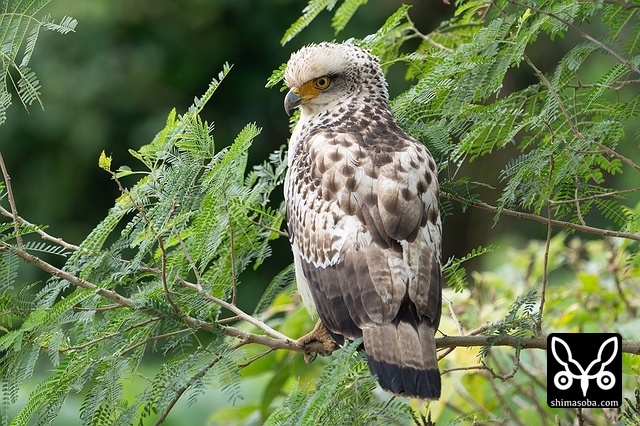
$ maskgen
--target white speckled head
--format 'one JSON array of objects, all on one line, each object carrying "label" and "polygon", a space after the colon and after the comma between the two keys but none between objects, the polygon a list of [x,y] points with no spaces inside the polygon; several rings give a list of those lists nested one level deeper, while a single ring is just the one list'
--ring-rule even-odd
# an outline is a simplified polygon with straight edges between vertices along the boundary
[{"label": "white speckled head", "polygon": [[[352,101],[361,96],[366,96],[375,101],[388,102],[388,93],[385,79],[377,58],[359,47],[351,44],[321,43],[309,45],[292,54],[287,64],[284,77],[285,82],[295,95],[288,96],[289,106],[296,105],[301,105],[303,112],[314,114],[322,111],[326,108],[340,102]],[[325,76],[331,77],[331,86],[326,89],[318,90],[309,90],[308,83]]]},{"label": "white speckled head", "polygon": [[345,72],[354,62],[350,54],[354,46],[333,44],[329,43],[322,43],[306,46],[292,54],[287,64],[285,75],[285,81],[288,87],[298,87],[311,80],[322,76]]}]

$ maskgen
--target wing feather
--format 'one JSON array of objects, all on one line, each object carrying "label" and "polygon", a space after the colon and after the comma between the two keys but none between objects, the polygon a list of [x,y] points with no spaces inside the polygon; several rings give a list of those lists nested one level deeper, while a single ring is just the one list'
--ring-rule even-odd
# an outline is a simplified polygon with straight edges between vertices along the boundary
[{"label": "wing feather", "polygon": [[433,161],[425,147],[409,137],[395,144],[396,150],[378,150],[382,146],[395,146],[387,141],[369,141],[369,146],[363,146],[363,136],[324,129],[311,135],[294,155],[287,180],[288,223],[293,245],[300,254],[300,261],[315,305],[331,331],[349,336],[359,333],[353,330],[393,321],[405,296],[415,303],[419,314],[428,316],[437,327],[440,309],[440,250],[441,226],[437,209],[438,186],[432,168]]}]

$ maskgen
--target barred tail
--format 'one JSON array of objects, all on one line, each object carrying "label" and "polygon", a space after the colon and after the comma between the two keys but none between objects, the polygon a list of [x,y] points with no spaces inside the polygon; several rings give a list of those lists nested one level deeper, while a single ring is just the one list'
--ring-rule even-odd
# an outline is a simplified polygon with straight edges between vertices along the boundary
[{"label": "barred tail", "polygon": [[439,398],[441,393],[441,379],[437,364],[434,330],[428,321],[418,322],[414,321],[408,321],[404,318],[385,325],[363,329],[363,335],[365,348],[371,373],[377,376],[380,385],[383,389],[402,396],[433,400]]}]

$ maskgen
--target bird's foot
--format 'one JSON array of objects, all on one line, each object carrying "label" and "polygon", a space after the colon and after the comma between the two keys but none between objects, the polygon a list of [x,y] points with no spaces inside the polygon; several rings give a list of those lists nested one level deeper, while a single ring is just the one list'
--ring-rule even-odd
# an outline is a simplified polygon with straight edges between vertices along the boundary
[{"label": "bird's foot", "polygon": [[331,355],[331,353],[340,347],[335,342],[327,329],[319,319],[317,323],[312,331],[298,339],[295,343],[305,348],[304,359],[306,363],[310,363],[314,361],[318,355],[325,356]]}]

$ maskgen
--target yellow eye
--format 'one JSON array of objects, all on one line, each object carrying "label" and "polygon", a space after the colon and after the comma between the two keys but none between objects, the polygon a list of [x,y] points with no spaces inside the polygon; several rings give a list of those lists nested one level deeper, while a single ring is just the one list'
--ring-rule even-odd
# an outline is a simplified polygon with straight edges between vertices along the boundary
[{"label": "yellow eye", "polygon": [[315,80],[315,87],[321,90],[328,88],[331,82],[330,78],[326,76],[322,76]]}]

